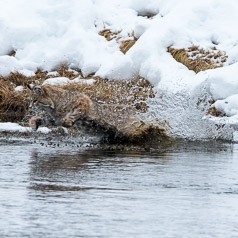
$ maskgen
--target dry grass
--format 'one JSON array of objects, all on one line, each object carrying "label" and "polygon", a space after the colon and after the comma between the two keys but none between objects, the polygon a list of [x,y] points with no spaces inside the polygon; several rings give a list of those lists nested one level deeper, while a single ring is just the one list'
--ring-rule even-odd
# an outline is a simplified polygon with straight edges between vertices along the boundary
[{"label": "dry grass", "polygon": [[[145,101],[149,98],[154,97],[153,89],[150,83],[144,79],[137,77],[139,78],[129,81],[117,81],[105,80],[98,77],[94,77],[93,75],[89,75],[84,79],[93,78],[97,81],[93,84],[73,83],[61,86],[62,87],[71,91],[82,92],[86,94],[94,101],[105,105],[112,110],[120,111],[114,107],[116,105],[120,105],[133,108],[133,110],[140,112],[146,112],[148,107]],[[29,92],[26,86],[27,84],[32,83],[42,84],[46,78],[53,77],[56,76],[47,76],[47,72],[43,72],[38,70],[35,76],[29,77],[17,72],[13,73],[6,77],[0,77],[0,120],[4,121],[8,120],[12,121],[16,121],[21,119],[27,111],[29,102],[28,103]],[[58,76],[64,76],[72,79],[82,75],[80,71],[76,73],[68,70],[67,66],[63,65],[58,70]],[[16,92],[14,87],[22,85],[25,89],[21,92]]]},{"label": "dry grass", "polygon": [[16,86],[26,86],[27,84],[35,82],[37,79],[37,77],[36,76],[30,77],[28,77],[18,72],[11,72],[9,76],[5,77],[0,77],[1,80],[3,81],[10,82]]},{"label": "dry grass", "polygon": [[[69,70],[68,66],[66,64],[62,64],[62,66],[61,64],[57,70],[58,76],[62,77],[66,77],[70,79],[73,79],[80,76],[81,77],[83,77],[83,75],[81,71],[79,70],[76,71],[75,69],[75,71]],[[89,77],[92,75],[87,76]],[[49,76],[48,77],[49,79]]]},{"label": "dry grass", "polygon": [[103,30],[99,32],[99,36],[100,35],[106,38],[107,41],[111,41],[111,40],[115,39],[116,41],[119,45],[121,52],[125,53],[124,54],[136,43],[137,39],[134,35],[134,33],[131,33],[128,37],[132,38],[130,39],[122,39],[124,38],[120,35],[121,31],[118,31],[114,32],[109,29],[103,29]]},{"label": "dry grass", "polygon": [[223,52],[218,50],[214,47],[209,50],[205,50],[200,48],[197,46],[193,46],[186,49],[177,49],[170,47],[168,48],[168,52],[170,52],[174,59],[179,62],[185,65],[188,69],[192,70],[197,73],[201,71],[204,71],[208,69],[213,69],[218,67],[222,67],[224,63],[225,63],[227,59],[227,55]]},{"label": "dry grass", "polygon": [[130,40],[127,40],[123,41],[123,39],[120,43],[120,50],[125,54],[136,42],[137,40],[134,36],[134,38]]},{"label": "dry grass", "polygon": [[28,95],[27,90],[23,90],[22,92],[18,92],[14,91],[15,85],[7,81],[0,79],[0,121],[14,121],[21,120],[25,115],[28,109],[29,103]]},{"label": "dry grass", "polygon": [[222,117],[226,115],[215,108],[216,107],[211,107],[209,111],[208,110],[208,114],[216,117]]},{"label": "dry grass", "polygon": [[119,133],[118,138],[115,138],[116,143],[118,140],[122,142],[131,143],[129,142],[136,143],[147,143],[151,141],[160,139],[165,138],[169,139],[168,138],[164,129],[153,125],[143,123],[142,121],[136,120],[133,122],[128,121],[127,123],[126,123],[119,125],[118,129]]},{"label": "dry grass", "polygon": [[110,40],[114,39],[118,38],[118,36],[121,31],[113,32],[109,29],[103,29],[103,30],[99,32],[99,36],[100,35],[106,38],[107,41],[112,41]]},{"label": "dry grass", "polygon": [[[68,69],[67,65],[61,65],[57,70],[57,72],[58,74],[54,76],[50,75],[49,76],[47,71],[43,71],[39,69],[36,72],[34,76],[25,76],[24,74],[17,72],[13,72],[11,73],[7,76],[6,77],[0,76],[0,80],[13,83],[16,86],[25,86],[28,84],[32,83],[41,84],[43,83],[45,79],[56,77],[66,77],[70,79],[73,79],[79,76],[83,77],[81,71],[73,71]],[[87,76],[90,77],[91,75]]]},{"label": "dry grass", "polygon": [[142,78],[138,77],[139,78],[129,81],[120,81],[106,80],[98,78],[94,84],[79,84],[81,83],[68,84],[61,86],[65,89],[73,91],[79,91],[84,93],[90,97],[93,101],[99,102],[103,104],[120,105],[125,105],[132,106],[141,111],[145,111],[147,107],[146,103],[146,99],[154,97],[153,87],[148,81]]},{"label": "dry grass", "polygon": [[130,81],[114,81],[99,79],[92,85],[82,84],[69,84],[62,86],[65,89],[77,92],[82,92],[89,96],[97,105],[97,114],[100,119],[98,124],[105,128],[109,129],[106,134],[110,135],[108,140],[111,142],[144,142],[149,139],[165,136],[165,131],[155,126],[143,123],[138,115],[147,111],[148,107],[146,99],[154,97],[153,87],[148,81],[139,77],[138,78]]},{"label": "dry grass", "polygon": [[[77,83],[72,83],[54,87],[60,87],[76,93],[81,92],[89,96],[94,101],[97,106],[97,112],[100,119],[101,126],[109,129],[112,136],[110,142],[136,142],[149,140],[154,136],[164,136],[165,134],[163,130],[151,125],[145,125],[138,116],[138,113],[144,113],[148,110],[147,99],[154,97],[154,93],[152,85],[146,80],[140,77],[137,78],[130,81],[119,81],[107,80],[90,75],[84,78],[85,80],[93,78],[95,79],[95,84]],[[35,76],[29,77],[19,73],[12,73],[7,77],[0,77],[0,121],[12,121],[25,123],[25,119],[32,116],[32,112],[28,110],[30,101],[30,92],[25,85],[32,83],[42,84],[46,78],[53,77],[56,76],[48,76],[46,72],[38,70]],[[63,64],[57,71],[59,76],[63,76],[72,79],[82,75],[80,71],[75,73],[70,70]],[[19,92],[15,91],[15,87],[20,85],[24,86],[24,90]]]}]

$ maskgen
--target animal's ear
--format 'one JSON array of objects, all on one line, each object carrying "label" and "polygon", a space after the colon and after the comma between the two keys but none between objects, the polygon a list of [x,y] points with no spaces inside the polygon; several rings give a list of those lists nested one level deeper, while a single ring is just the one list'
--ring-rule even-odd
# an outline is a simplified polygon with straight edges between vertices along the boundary
[{"label": "animal's ear", "polygon": [[38,95],[44,95],[44,91],[42,87],[40,86],[35,86],[31,84],[28,84],[27,87],[34,93]]},{"label": "animal's ear", "polygon": [[33,90],[34,86],[33,84],[27,84],[27,87],[31,90]]}]

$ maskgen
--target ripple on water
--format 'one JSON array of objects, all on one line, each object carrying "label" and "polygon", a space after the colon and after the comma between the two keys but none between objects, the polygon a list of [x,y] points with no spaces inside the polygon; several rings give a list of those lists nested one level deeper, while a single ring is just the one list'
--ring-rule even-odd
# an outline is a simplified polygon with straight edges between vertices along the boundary
[{"label": "ripple on water", "polygon": [[219,143],[183,143],[164,146],[156,145],[149,150],[121,150],[108,151],[108,148],[90,150],[66,148],[51,148],[32,145],[1,145],[0,158],[0,213],[0,236],[5,237],[99,237],[211,237],[236,237],[238,231],[237,224],[238,205],[237,204],[238,181],[237,164],[238,146]]}]

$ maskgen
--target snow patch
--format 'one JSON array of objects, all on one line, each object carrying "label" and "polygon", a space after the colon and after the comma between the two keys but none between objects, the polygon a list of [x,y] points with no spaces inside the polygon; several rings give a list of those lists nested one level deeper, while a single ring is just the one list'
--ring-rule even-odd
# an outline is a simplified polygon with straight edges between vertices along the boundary
[{"label": "snow patch", "polygon": [[24,90],[24,87],[22,86],[17,86],[15,89],[16,92],[20,92]]},{"label": "snow patch", "polygon": [[28,127],[24,127],[19,125],[20,124],[8,122],[2,123],[4,122],[0,123],[0,131],[5,132],[32,132],[32,128]]},{"label": "snow patch", "polygon": [[8,76],[11,72],[19,71],[19,70],[23,69],[23,67],[19,61],[15,58],[14,57],[5,55],[6,56],[0,56],[0,75],[4,76]]},{"label": "snow patch", "polygon": [[48,84],[49,85],[62,85],[70,83],[70,80],[66,77],[56,77],[54,78],[50,78],[45,80],[43,84],[44,85]]},{"label": "snow patch", "polygon": [[[130,0],[126,1],[116,0],[65,0],[53,1],[43,0],[39,1],[23,0],[0,1],[0,26],[2,30],[2,36],[0,40],[0,75],[6,76],[13,72],[20,72],[27,76],[33,76],[38,69],[45,71],[55,71],[61,64],[66,64],[72,69],[80,69],[84,77],[92,73],[103,78],[118,80],[127,80],[135,78],[139,75],[150,81],[158,93],[155,101],[150,101],[150,113],[147,118],[159,118],[169,122],[171,135],[184,138],[223,138],[230,138],[231,127],[218,128],[219,132],[215,126],[218,120],[226,125],[235,124],[238,116],[238,107],[236,102],[238,93],[238,33],[235,29],[238,21],[237,6],[237,1],[233,0],[227,1],[207,0],[194,1],[182,0],[178,1],[172,0]],[[210,70],[196,74],[174,59],[168,51],[168,46],[176,49],[187,48],[194,45],[207,50],[215,46],[217,50],[226,52],[228,59],[224,67]],[[139,39],[125,55],[121,52],[117,40],[108,41],[97,33],[104,29],[109,29],[113,32],[120,32],[120,36],[126,39],[134,34]],[[209,107],[208,100],[219,100],[214,105],[225,112],[228,117],[223,119],[208,117],[204,119]],[[70,83],[69,79],[64,76],[45,80],[44,84],[58,85]],[[13,50],[16,52],[15,57],[7,55]],[[76,79],[71,82],[83,82],[83,80]],[[52,75],[57,76],[57,73],[48,73]],[[188,124],[192,121],[192,127]]]},{"label": "snow patch", "polygon": [[47,134],[51,132],[52,130],[46,127],[39,127],[37,130],[37,132],[44,134]]},{"label": "snow patch", "polygon": [[80,77],[78,77],[70,81],[72,83],[80,83],[90,85],[94,84],[96,81],[95,79],[84,79]]}]

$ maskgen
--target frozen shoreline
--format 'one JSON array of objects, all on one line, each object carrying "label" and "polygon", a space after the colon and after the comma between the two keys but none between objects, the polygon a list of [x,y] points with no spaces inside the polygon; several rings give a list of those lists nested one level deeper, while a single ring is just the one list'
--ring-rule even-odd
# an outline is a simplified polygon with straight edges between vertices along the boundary
[{"label": "frozen shoreline", "polygon": [[[105,79],[120,80],[128,80],[140,76],[150,81],[157,92],[156,100],[151,100],[148,118],[155,120],[161,120],[168,124],[168,131],[172,137],[193,140],[219,139],[230,140],[236,140],[238,120],[238,82],[237,78],[238,70],[238,33],[233,29],[238,19],[235,0],[224,2],[216,0],[208,1],[190,2],[183,0],[178,3],[173,0],[150,0],[145,2],[138,0],[123,1],[113,0],[109,2],[105,0],[73,1],[69,2],[65,0],[51,1],[44,0],[36,3],[29,0],[12,0],[5,3],[0,3],[0,26],[3,31],[3,36],[0,41],[0,75],[6,77],[12,72],[19,72],[27,76],[34,76],[37,70],[47,71],[53,75],[55,71],[60,65],[65,64],[71,69],[80,69],[84,77],[92,73]],[[205,52],[214,51],[225,55],[223,67],[211,69],[196,73],[174,59],[168,51],[169,47],[187,50],[195,45]],[[135,43],[124,55],[120,49],[120,43],[130,39],[136,39]],[[207,116],[208,111],[213,106],[226,116],[221,117]],[[110,41],[106,39],[99,33],[107,28],[114,35]],[[67,78],[60,78],[53,83],[58,84],[68,82]],[[16,90],[22,90],[22,85],[17,85]],[[8,130],[14,130],[15,124]],[[219,57],[215,61],[220,64]]]}]

